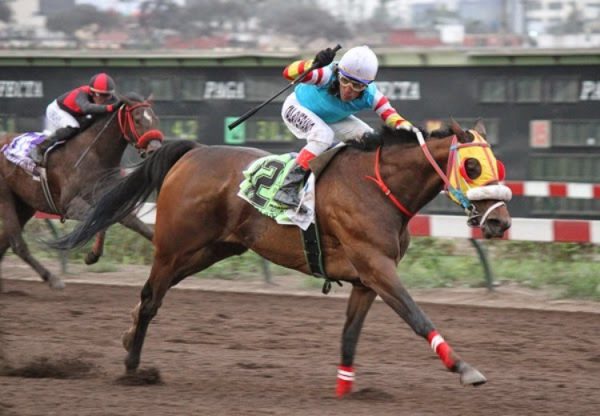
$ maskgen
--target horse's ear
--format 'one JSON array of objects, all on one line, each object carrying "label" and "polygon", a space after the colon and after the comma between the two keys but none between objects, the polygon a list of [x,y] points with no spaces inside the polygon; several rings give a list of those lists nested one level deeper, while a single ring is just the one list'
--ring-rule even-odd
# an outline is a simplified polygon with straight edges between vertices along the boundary
[{"label": "horse's ear", "polygon": [[476,123],[476,124],[473,129],[474,130],[481,135],[485,137],[487,134],[483,121],[481,118],[479,118]]},{"label": "horse's ear", "polygon": [[452,132],[460,136],[461,135],[465,133],[459,124],[455,119],[451,117],[450,120],[450,128]]},{"label": "horse's ear", "polygon": [[462,128],[456,120],[455,120],[451,117],[450,129],[458,138],[459,142],[465,143],[470,141],[470,137]]},{"label": "horse's ear", "polygon": [[154,96],[153,98],[153,93],[150,93],[146,99],[144,100],[147,102],[151,104],[153,104]]}]

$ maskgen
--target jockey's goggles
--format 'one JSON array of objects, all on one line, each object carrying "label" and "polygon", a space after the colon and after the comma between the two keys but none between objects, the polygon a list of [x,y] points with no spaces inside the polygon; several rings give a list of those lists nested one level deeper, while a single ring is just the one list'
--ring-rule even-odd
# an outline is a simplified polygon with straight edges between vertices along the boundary
[{"label": "jockey's goggles", "polygon": [[364,91],[367,87],[367,84],[357,81],[354,80],[340,73],[338,77],[340,84],[341,85],[345,87],[346,86],[350,86],[352,90],[356,92],[360,92]]},{"label": "jockey's goggles", "polygon": [[97,97],[111,97],[112,95],[112,93],[107,93],[93,92],[93,95]]}]

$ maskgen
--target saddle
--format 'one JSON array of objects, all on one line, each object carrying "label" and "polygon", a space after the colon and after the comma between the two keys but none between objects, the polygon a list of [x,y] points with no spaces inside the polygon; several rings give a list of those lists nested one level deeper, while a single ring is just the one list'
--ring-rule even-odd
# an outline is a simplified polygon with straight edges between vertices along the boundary
[{"label": "saddle", "polygon": [[331,160],[344,146],[338,146],[331,149],[309,162],[312,172],[307,172],[295,163],[296,153],[291,153],[280,155],[270,155],[254,161],[243,173],[245,178],[241,184],[238,196],[250,203],[261,213],[270,217],[280,224],[299,226],[302,230],[303,243],[306,259],[313,276],[325,279],[322,291],[325,295],[330,291],[332,281],[342,285],[339,281],[330,279],[326,276],[324,266],[319,233],[316,220],[314,191],[317,178],[326,168]]},{"label": "saddle", "polygon": [[36,165],[35,161],[31,159],[30,154],[33,149],[46,140],[46,136],[40,132],[26,132],[12,139],[11,142],[3,146],[0,150],[5,155],[6,159],[23,169],[24,171],[33,176],[37,176]]}]

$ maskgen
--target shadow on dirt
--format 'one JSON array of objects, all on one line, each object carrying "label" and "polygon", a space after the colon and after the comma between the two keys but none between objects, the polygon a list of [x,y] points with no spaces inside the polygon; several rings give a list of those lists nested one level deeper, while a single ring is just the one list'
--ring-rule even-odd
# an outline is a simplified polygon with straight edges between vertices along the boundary
[{"label": "shadow on dirt", "polygon": [[160,372],[157,368],[152,367],[145,369],[140,369],[134,372],[126,374],[117,378],[115,384],[131,386],[159,385],[164,384]]}]

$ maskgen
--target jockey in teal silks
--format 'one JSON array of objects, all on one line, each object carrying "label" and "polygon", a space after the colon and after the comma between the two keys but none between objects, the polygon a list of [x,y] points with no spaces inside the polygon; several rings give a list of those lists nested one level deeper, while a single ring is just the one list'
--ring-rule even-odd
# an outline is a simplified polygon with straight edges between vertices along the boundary
[{"label": "jockey in teal silks", "polygon": [[353,115],[363,109],[372,109],[388,127],[408,129],[412,127],[411,123],[398,114],[384,94],[379,91],[374,81],[378,70],[378,60],[374,52],[367,46],[358,46],[347,51],[339,62],[333,62],[336,53],[330,48],[320,51],[313,60],[305,60],[293,62],[282,72],[285,78],[292,81],[315,63],[317,69],[312,70],[295,88],[294,92],[287,97],[282,108],[282,118],[289,129],[298,139],[305,139],[307,143],[297,156],[296,162],[305,170],[309,170],[309,162],[333,145],[341,141],[360,140],[364,133],[371,132],[371,127]]}]

